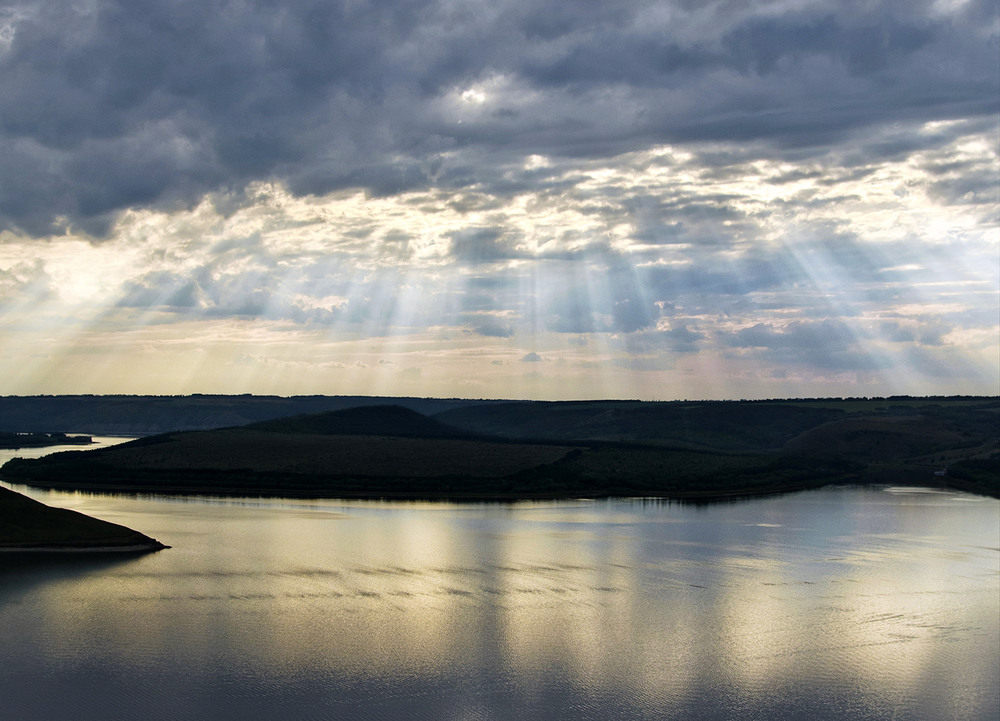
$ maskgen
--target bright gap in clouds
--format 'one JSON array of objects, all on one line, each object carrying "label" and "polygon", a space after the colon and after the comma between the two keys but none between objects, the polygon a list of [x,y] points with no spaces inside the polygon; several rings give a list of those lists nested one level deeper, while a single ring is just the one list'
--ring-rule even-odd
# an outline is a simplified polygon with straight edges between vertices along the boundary
[{"label": "bright gap in clouds", "polygon": [[666,146],[600,161],[528,157],[505,169],[505,187],[432,188],[379,197],[349,190],[296,198],[279,183],[256,183],[239,196],[207,195],[192,210],[126,212],[102,243],[69,236],[27,246],[9,231],[0,250],[1,393],[307,393],[534,398],[704,398],[997,392],[999,239],[992,193],[963,186],[948,168],[997,169],[997,154],[988,136],[971,133],[933,151],[860,165],[834,154],[798,162],[753,157],[742,149],[717,144],[677,149]]}]

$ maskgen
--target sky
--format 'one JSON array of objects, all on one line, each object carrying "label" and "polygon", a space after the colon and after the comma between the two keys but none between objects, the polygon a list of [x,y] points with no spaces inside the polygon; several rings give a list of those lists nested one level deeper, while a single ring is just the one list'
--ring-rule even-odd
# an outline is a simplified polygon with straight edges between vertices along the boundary
[{"label": "sky", "polygon": [[566,399],[602,398],[679,399],[975,394],[1000,393],[1000,7],[995,0],[389,0],[0,0],[0,395],[247,393]]}]

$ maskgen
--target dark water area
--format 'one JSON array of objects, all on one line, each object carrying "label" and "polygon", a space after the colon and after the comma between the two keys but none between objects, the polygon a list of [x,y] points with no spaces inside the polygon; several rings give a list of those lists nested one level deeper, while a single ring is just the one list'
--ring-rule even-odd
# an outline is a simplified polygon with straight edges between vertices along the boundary
[{"label": "dark water area", "polygon": [[136,558],[0,562],[0,717],[6,720],[451,719],[831,719],[996,721],[1000,709],[1000,501],[966,494],[899,488],[832,488],[721,505],[693,506],[636,500],[574,501],[493,505],[315,500],[142,498],[35,491],[14,487],[41,500],[133,527],[173,547]]}]

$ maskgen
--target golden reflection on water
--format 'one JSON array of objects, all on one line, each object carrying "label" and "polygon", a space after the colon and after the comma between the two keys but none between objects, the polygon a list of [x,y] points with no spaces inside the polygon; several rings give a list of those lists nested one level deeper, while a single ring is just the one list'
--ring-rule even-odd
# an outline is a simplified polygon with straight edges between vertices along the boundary
[{"label": "golden reflection on water", "polygon": [[226,501],[204,502],[51,494],[46,499],[133,525],[174,547],[167,551],[88,571],[40,576],[36,584],[0,591],[1,648],[32,651],[53,674],[94,662],[134,669],[182,668],[185,675],[208,678],[225,670],[247,679],[282,679],[289,689],[316,683],[436,684],[456,694],[495,695],[536,709],[552,696],[575,695],[596,718],[610,696],[636,718],[681,718],[706,703],[750,715],[790,706],[812,717],[832,704],[854,705],[865,718],[975,719],[998,708],[995,678],[999,646],[998,502],[955,494],[932,499],[871,491],[833,490],[706,509],[623,501],[495,506],[319,501]]}]

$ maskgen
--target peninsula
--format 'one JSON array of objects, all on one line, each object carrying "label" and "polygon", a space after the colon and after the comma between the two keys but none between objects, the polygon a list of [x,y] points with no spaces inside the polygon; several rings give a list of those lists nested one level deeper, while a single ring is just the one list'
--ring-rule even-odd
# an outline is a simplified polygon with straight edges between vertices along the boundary
[{"label": "peninsula", "polygon": [[16,492],[0,487],[0,552],[145,552],[163,549],[167,546],[138,532],[120,525],[101,520],[70,510],[50,507]]}]

